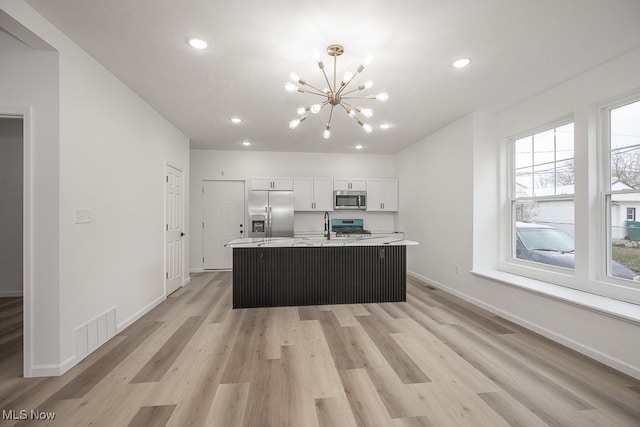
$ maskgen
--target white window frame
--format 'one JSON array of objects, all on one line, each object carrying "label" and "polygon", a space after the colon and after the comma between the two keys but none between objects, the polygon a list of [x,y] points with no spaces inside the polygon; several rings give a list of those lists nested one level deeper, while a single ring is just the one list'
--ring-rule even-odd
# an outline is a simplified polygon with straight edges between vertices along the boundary
[{"label": "white window frame", "polygon": [[611,190],[611,142],[610,111],[635,102],[640,102],[640,92],[632,95],[620,98],[608,103],[600,105],[598,119],[599,136],[598,140],[600,157],[598,162],[599,184],[599,201],[601,214],[599,223],[601,229],[600,250],[596,251],[599,255],[600,274],[598,278],[601,282],[618,287],[618,289],[630,288],[637,292],[637,288],[640,288],[640,282],[634,287],[628,280],[620,279],[610,276],[612,255],[611,250],[611,218],[609,206],[609,200],[613,195],[622,194],[640,194],[640,190]]},{"label": "white window frame", "polygon": [[[540,201],[563,200],[572,200],[575,208],[575,193],[571,195],[558,195],[546,196],[516,197],[515,180],[515,141],[530,136],[569,124],[575,122],[572,114],[551,122],[511,136],[507,140],[508,147],[507,172],[507,201],[508,207],[506,211],[503,223],[505,228],[502,255],[499,265],[500,270],[522,276],[570,287],[575,287],[575,270],[515,258],[515,201]],[[575,146],[575,128],[574,130],[574,148]]]}]

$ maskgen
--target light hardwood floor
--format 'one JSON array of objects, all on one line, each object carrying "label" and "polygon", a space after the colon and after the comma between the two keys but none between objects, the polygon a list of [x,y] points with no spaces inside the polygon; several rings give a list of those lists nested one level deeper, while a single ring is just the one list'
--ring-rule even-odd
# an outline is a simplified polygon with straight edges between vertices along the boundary
[{"label": "light hardwood floor", "polygon": [[[55,412],[55,420],[40,423],[48,425],[79,426],[361,426],[640,426],[640,382],[432,287],[409,281],[407,303],[366,304],[231,310],[231,272],[216,272],[193,275],[191,282],[60,378],[20,379],[21,353],[5,351],[0,362],[0,410]],[[4,420],[1,425],[31,425],[39,422]]]}]

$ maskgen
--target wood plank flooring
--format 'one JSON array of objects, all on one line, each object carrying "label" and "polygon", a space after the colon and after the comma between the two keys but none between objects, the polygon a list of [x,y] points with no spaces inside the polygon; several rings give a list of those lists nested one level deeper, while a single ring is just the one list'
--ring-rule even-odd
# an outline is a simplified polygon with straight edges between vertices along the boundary
[{"label": "wood plank flooring", "polygon": [[[209,272],[192,276],[192,281],[61,377],[21,379],[21,316],[21,299],[0,300],[0,408],[4,415],[0,425],[103,426],[529,426],[640,426],[640,382],[432,287],[409,280],[407,303],[392,303],[231,310],[231,272]],[[46,421],[5,419],[11,411],[55,412],[55,419]]]}]

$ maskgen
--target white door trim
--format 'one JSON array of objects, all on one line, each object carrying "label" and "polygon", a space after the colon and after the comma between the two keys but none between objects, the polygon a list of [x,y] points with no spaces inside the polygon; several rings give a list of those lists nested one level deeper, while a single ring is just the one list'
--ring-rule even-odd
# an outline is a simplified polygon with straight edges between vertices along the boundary
[{"label": "white door trim", "polygon": [[32,279],[32,238],[31,231],[33,227],[33,216],[31,211],[32,201],[32,163],[31,159],[32,143],[32,112],[30,107],[0,107],[0,116],[22,118],[23,122],[23,377],[32,377],[33,362],[32,351],[33,346],[32,339],[32,293],[33,288]]}]

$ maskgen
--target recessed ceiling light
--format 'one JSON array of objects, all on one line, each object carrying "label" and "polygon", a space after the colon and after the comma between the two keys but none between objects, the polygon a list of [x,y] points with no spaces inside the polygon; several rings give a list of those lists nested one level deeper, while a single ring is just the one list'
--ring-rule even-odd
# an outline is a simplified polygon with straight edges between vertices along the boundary
[{"label": "recessed ceiling light", "polygon": [[188,42],[190,46],[196,49],[206,49],[208,45],[204,40],[193,38],[194,39],[190,39]]},{"label": "recessed ceiling light", "polygon": [[358,150],[362,150],[364,148],[363,145],[359,144],[354,147]]},{"label": "recessed ceiling light", "polygon": [[455,68],[463,68],[467,66],[471,63],[471,59],[467,58],[462,58],[453,62],[452,65]]},{"label": "recessed ceiling light", "polygon": [[247,141],[243,141],[242,144],[244,146],[250,146],[251,144],[251,142]]},{"label": "recessed ceiling light", "polygon": [[241,123],[242,121],[242,119],[238,117],[231,117],[230,120],[232,123],[237,124]]},{"label": "recessed ceiling light", "polygon": [[384,123],[379,125],[380,129],[381,129],[385,130],[390,128],[392,126],[388,123]]}]

